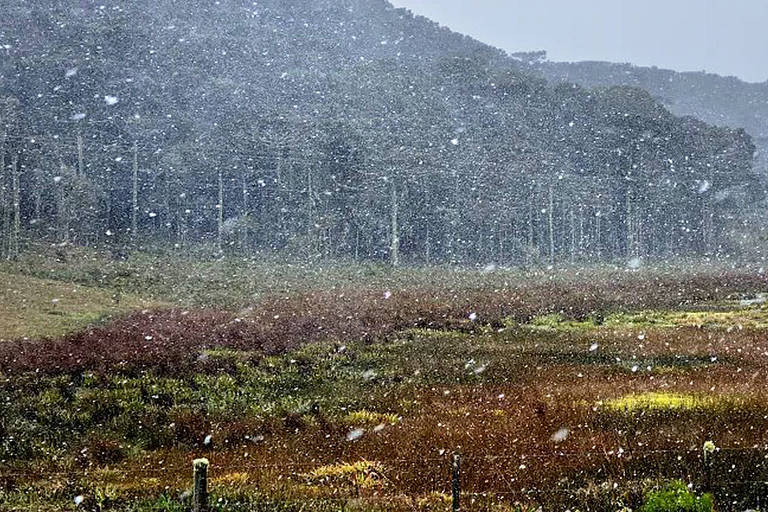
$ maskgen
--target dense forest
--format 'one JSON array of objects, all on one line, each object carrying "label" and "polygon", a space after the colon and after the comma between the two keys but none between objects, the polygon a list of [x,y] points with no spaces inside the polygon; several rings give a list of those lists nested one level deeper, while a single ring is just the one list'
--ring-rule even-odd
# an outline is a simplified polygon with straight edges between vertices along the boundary
[{"label": "dense forest", "polygon": [[589,88],[607,88],[615,86],[627,86],[638,87],[648,91],[674,114],[684,116],[692,116],[714,125],[745,129],[753,138],[758,149],[758,170],[763,173],[768,171],[768,81],[761,83],[747,83],[735,77],[725,77],[705,72],[679,72],[656,68],[601,62],[588,62],[568,63],[547,61],[545,52],[518,53],[519,58],[552,81],[576,83]]},{"label": "dense forest", "polygon": [[12,259],[31,241],[124,247],[152,243],[184,248],[203,243],[218,252],[417,263],[508,264],[727,254],[738,249],[740,210],[761,198],[760,175],[753,170],[754,145],[746,130],[711,126],[691,117],[676,117],[648,92],[627,85],[591,90],[566,82],[549,82],[517,59],[379,0],[233,0],[209,1],[136,0],[114,3],[31,0],[6,6],[0,28],[0,253]]}]

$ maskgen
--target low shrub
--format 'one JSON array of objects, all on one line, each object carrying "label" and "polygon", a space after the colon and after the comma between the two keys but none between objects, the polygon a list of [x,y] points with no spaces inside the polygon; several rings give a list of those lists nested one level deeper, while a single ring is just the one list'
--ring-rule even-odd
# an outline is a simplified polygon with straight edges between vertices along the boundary
[{"label": "low shrub", "polygon": [[644,505],[640,508],[640,512],[712,512],[713,508],[713,499],[711,495],[696,496],[683,482],[676,481],[661,489],[648,493],[646,497]]},{"label": "low shrub", "polygon": [[529,322],[557,327],[593,327],[593,319],[611,312],[683,308],[689,303],[722,299],[732,290],[763,289],[768,284],[762,275],[731,274],[670,277],[652,276],[593,282],[532,282],[495,288],[406,288],[386,296],[379,288],[361,287],[288,294],[261,299],[257,307],[240,316],[231,312],[207,309],[146,311],[123,317],[107,325],[98,326],[54,340],[21,340],[0,345],[0,373],[9,375],[30,372],[49,374],[116,371],[137,374],[151,370],[164,374],[182,375],[197,371],[233,373],[244,358],[281,354],[318,341],[382,340],[406,329],[454,330],[476,332],[485,326],[501,327]]}]

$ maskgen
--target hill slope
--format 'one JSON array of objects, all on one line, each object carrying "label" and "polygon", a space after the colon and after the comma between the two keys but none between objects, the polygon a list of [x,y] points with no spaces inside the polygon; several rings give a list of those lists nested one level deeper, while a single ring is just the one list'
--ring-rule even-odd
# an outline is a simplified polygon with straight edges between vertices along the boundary
[{"label": "hill slope", "polygon": [[133,295],[122,295],[115,291],[76,285],[68,283],[0,272],[0,343],[27,337],[31,338],[56,337],[80,330],[102,319],[125,314],[137,309],[161,306],[161,303],[142,299]]},{"label": "hill slope", "polygon": [[551,86],[499,51],[393,7],[385,0],[239,0],[178,2],[134,0],[118,4],[33,0],[12,6],[0,23],[0,89],[4,93],[5,165],[19,158],[19,188],[11,166],[2,178],[7,191],[19,190],[23,233],[16,233],[10,192],[1,202],[5,252],[11,252],[18,237],[121,243],[138,235],[183,245],[193,240],[212,240],[219,250],[276,251],[294,255],[443,262],[527,262],[727,252],[733,228],[726,214],[754,198],[753,143],[744,131],[715,128],[696,120],[676,118],[644,91],[622,87],[594,93],[569,84]]},{"label": "hill slope", "polygon": [[674,113],[683,116],[692,116],[714,125],[745,129],[754,139],[759,149],[758,157],[761,170],[766,171],[768,164],[768,83],[746,83],[735,77],[726,77],[703,72],[687,72],[683,73],[662,69],[604,62],[589,62],[567,63],[546,61],[537,63],[534,67],[550,80],[577,83],[588,88],[616,86],[620,85],[638,87],[648,91]]}]

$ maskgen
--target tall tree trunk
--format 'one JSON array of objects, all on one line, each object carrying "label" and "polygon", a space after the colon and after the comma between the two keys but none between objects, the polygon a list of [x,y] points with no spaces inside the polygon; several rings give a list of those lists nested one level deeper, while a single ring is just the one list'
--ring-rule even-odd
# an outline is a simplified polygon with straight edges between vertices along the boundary
[{"label": "tall tree trunk", "polygon": [[242,193],[242,201],[241,220],[243,225],[241,227],[241,238],[240,242],[241,246],[241,251],[245,252],[248,245],[249,237],[249,226],[250,220],[249,199],[247,173],[247,168],[244,166],[241,177]]},{"label": "tall tree trunk", "polygon": [[132,186],[132,201],[131,224],[131,236],[135,239],[138,234],[138,214],[139,210],[138,199],[138,147],[137,142],[134,142],[133,149],[133,163]]},{"label": "tall tree trunk", "polygon": [[314,188],[312,167],[310,164],[307,168],[306,184],[307,192],[307,202],[306,206],[307,214],[307,223],[306,227],[307,233],[311,247],[313,253],[317,252],[316,237],[311,235],[315,229],[315,214],[316,206],[314,196]]},{"label": "tall tree trunk", "polygon": [[84,174],[84,156],[83,139],[82,135],[78,132],[77,139],[77,146],[78,168],[78,176],[83,178]]},{"label": "tall tree trunk", "polygon": [[217,222],[218,227],[217,232],[217,249],[220,253],[223,249],[224,216],[224,196],[223,173],[220,167],[218,170],[218,202],[217,207],[218,211]]},{"label": "tall tree trunk", "polygon": [[603,253],[602,242],[602,228],[601,224],[602,215],[602,211],[598,210],[598,211],[595,215],[595,245],[597,257],[598,261],[602,260]]},{"label": "tall tree trunk", "polygon": [[573,204],[569,209],[570,225],[570,236],[571,240],[570,259],[572,265],[576,259],[577,245],[577,234],[575,213]]},{"label": "tall tree trunk", "polygon": [[5,144],[7,134],[4,128],[0,135],[0,257],[7,255],[7,249],[10,238],[10,232],[7,220],[8,210],[9,210],[6,177]]},{"label": "tall tree trunk", "polygon": [[706,247],[707,253],[711,255],[716,252],[715,248],[717,245],[716,218],[714,212],[713,213],[714,208],[710,206],[707,210],[706,214],[707,228],[707,235]]},{"label": "tall tree trunk", "polygon": [[56,185],[56,189],[55,193],[58,237],[60,243],[66,243],[68,240],[68,213],[66,208],[65,185],[65,176],[64,169],[62,169],[62,175]]},{"label": "tall tree trunk", "polygon": [[579,227],[578,238],[578,243],[577,249],[578,251],[577,256],[580,260],[583,256],[584,248],[585,244],[584,225],[584,209],[583,205],[579,205],[578,223]]},{"label": "tall tree trunk", "polygon": [[[275,208],[277,215],[277,221],[278,229],[276,238],[270,229],[265,234],[263,230],[259,230],[262,238],[266,238],[268,244],[278,242],[283,239],[283,234],[288,228],[285,209],[282,205],[285,198],[283,191],[284,187],[283,184],[284,180],[283,175],[283,149],[278,146],[276,160],[276,181],[277,187],[276,198],[280,206]],[[260,194],[260,199],[264,198],[263,188]]]},{"label": "tall tree trunk", "polygon": [[13,221],[11,245],[10,244],[9,256],[12,260],[18,258],[20,251],[20,234],[21,230],[20,209],[20,200],[21,196],[20,191],[20,186],[18,162],[18,156],[15,156],[12,163],[12,178],[13,200]]},{"label": "tall tree trunk", "polygon": [[391,235],[390,258],[390,262],[393,267],[399,267],[400,263],[400,237],[398,213],[399,206],[398,201],[398,196],[395,179],[393,177],[391,183]]},{"label": "tall tree trunk", "polygon": [[554,191],[552,185],[549,188],[549,205],[548,212],[549,240],[549,256],[550,264],[554,264],[555,260],[555,246],[554,223]]},{"label": "tall tree trunk", "polygon": [[360,235],[360,231],[358,226],[355,226],[355,261],[359,261],[359,255]]},{"label": "tall tree trunk", "polygon": [[527,230],[527,241],[529,248],[533,248],[535,238],[534,237],[534,217],[535,203],[532,195],[531,202],[528,209]]},{"label": "tall tree trunk", "polygon": [[55,222],[56,243],[61,243],[63,240],[62,230],[63,210],[63,189],[62,191],[64,177],[62,168],[62,175],[58,176],[54,179]]},{"label": "tall tree trunk", "polygon": [[498,250],[497,265],[501,266],[503,264],[505,256],[504,249],[504,242],[506,238],[506,230],[501,229],[501,226],[497,226]]},{"label": "tall tree trunk", "polygon": [[42,217],[42,201],[43,181],[44,179],[41,172],[35,171],[34,182],[33,189],[34,187],[34,214],[33,218],[37,223]]},{"label": "tall tree trunk", "polygon": [[187,226],[187,214],[186,193],[181,193],[177,211],[177,246],[180,248],[184,247],[186,242]]},{"label": "tall tree trunk", "polygon": [[4,253],[6,257],[10,256],[12,250],[13,240],[13,218],[14,206],[13,172],[12,167],[7,168],[6,183],[6,190],[7,194],[5,206],[5,216],[4,220],[5,240]]},{"label": "tall tree trunk", "polygon": [[631,194],[628,188],[626,196],[626,210],[625,214],[626,216],[626,256],[629,257],[633,256],[635,251],[634,229],[633,216]]}]

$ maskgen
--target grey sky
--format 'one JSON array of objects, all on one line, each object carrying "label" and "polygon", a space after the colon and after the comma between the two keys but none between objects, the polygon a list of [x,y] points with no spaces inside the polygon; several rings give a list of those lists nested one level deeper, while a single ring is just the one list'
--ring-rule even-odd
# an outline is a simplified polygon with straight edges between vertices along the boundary
[{"label": "grey sky", "polygon": [[761,82],[768,80],[768,1],[764,0],[392,0],[396,6],[409,8],[455,30],[509,51],[547,50],[551,60],[575,61],[580,60],[602,60],[655,66],[683,71],[707,71],[725,75],[734,75],[748,81]]}]

